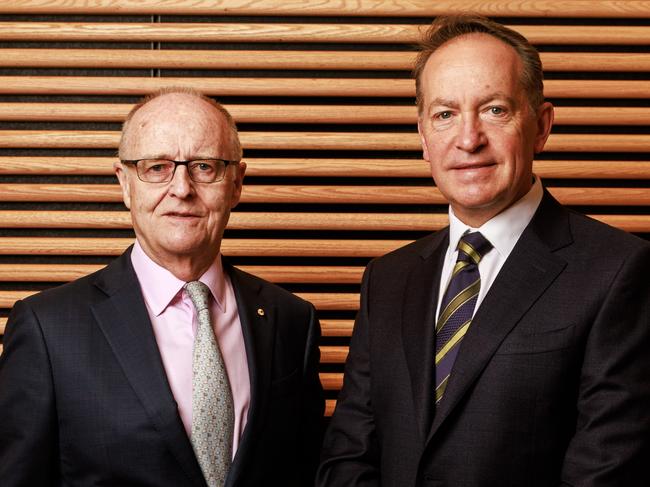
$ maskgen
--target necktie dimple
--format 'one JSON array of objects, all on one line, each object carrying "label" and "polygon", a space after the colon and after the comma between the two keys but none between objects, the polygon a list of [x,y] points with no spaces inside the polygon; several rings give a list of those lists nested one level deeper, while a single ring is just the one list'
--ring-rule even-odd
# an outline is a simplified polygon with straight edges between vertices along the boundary
[{"label": "necktie dimple", "polygon": [[209,311],[209,288],[200,281],[191,281],[184,286],[196,309],[198,325],[194,344],[193,361],[193,385],[191,442],[206,481],[209,487],[220,487],[224,485],[230,467],[232,456],[232,443],[234,427],[234,410],[232,394],[224,362],[214,334]]},{"label": "necktie dimple", "polygon": [[460,347],[461,342],[470,325],[480,290],[480,277],[478,265],[482,257],[492,249],[492,245],[479,231],[463,235],[458,245],[458,258],[452,272],[452,276],[441,303],[439,316],[436,325],[435,383],[436,383],[435,397],[436,405],[442,399],[452,368]]}]

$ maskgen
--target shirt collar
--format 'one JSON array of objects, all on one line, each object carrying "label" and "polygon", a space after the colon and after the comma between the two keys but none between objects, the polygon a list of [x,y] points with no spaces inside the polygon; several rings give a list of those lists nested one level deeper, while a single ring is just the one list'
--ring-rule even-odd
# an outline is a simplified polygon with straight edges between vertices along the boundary
[{"label": "shirt collar", "polygon": [[540,179],[534,175],[534,182],[530,190],[521,198],[511,206],[486,222],[480,228],[471,228],[457,218],[450,204],[449,206],[450,238],[449,248],[452,252],[456,250],[460,238],[469,231],[480,231],[484,237],[488,239],[503,258],[507,258],[525,229],[532,219],[542,199],[543,191]]},{"label": "shirt collar", "polygon": [[[175,276],[169,271],[152,260],[144,251],[136,238],[131,254],[131,260],[141,288],[145,301],[155,316],[159,316],[172,302],[179,294],[186,283]],[[225,292],[225,279],[220,254],[218,254],[214,262],[198,280],[207,285],[220,310],[225,313],[226,309]]]}]

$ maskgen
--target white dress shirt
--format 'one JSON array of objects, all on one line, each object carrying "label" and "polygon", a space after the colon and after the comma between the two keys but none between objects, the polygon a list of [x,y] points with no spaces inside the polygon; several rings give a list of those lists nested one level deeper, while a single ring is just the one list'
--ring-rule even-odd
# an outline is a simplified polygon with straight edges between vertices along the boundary
[{"label": "white dress shirt", "polygon": [[475,313],[524,230],[530,222],[542,199],[543,189],[539,178],[535,176],[535,181],[529,192],[511,206],[488,221],[478,228],[469,227],[457,218],[450,205],[449,210],[449,220],[450,224],[449,237],[449,246],[446,253],[442,270],[436,312],[436,320],[439,314],[441,302],[451,277],[452,270],[457,260],[458,252],[457,248],[459,240],[465,233],[479,231],[493,245],[493,249],[482,258],[479,264],[479,271],[481,279],[481,284],[476,305],[474,309]]}]

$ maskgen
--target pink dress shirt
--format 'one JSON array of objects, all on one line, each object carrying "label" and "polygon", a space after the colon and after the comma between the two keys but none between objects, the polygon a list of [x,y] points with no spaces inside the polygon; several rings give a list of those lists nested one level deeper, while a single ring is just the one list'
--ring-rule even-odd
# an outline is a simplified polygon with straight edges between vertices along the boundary
[{"label": "pink dress shirt", "polygon": [[[136,240],[131,256],[132,263],[139,281],[168,380],[187,434],[191,437],[192,411],[192,364],[194,339],[197,328],[197,317],[192,303],[183,288],[185,283],[149,258]],[[233,395],[235,418],[233,441],[233,458],[236,452],[242,432],[245,428],[250,401],[250,380],[244,341],[234,291],[229,278],[223,271],[220,253],[214,263],[199,279],[210,288],[213,299],[209,305],[216,338],[223,356]]]}]

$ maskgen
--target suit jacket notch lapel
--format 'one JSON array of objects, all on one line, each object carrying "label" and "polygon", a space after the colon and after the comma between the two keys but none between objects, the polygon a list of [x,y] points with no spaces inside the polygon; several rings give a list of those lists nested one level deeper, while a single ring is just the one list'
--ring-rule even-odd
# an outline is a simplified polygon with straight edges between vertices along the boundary
[{"label": "suit jacket notch lapel", "polygon": [[106,299],[91,306],[93,313],[115,356],[129,382],[155,426],[194,485],[204,485],[203,477],[178,412],[177,406],[170,388],[137,278],[130,262],[130,251],[128,251],[110,265],[99,275],[95,285],[107,294]]},{"label": "suit jacket notch lapel", "polygon": [[225,486],[237,485],[237,479],[241,476],[243,466],[247,464],[247,457],[253,449],[257,428],[264,422],[267,406],[268,394],[270,387],[277,314],[275,302],[265,298],[261,290],[261,285],[257,279],[233,267],[224,259],[224,269],[229,274],[235,293],[245,346],[249,371],[251,394],[251,400],[247,420],[247,424],[243,433]]},{"label": "suit jacket notch lapel", "polygon": [[426,437],[431,420],[433,403],[433,384],[435,311],[439,289],[439,283],[443,260],[448,244],[448,233],[444,230],[435,234],[432,243],[413,261],[407,284],[404,289],[402,321],[402,339],[406,361],[409,371],[415,413],[420,429],[422,440]]},{"label": "suit jacket notch lapel", "polygon": [[[567,265],[566,261],[553,254],[552,250],[570,243],[570,234],[566,218],[560,218],[556,213],[552,219],[546,219],[547,214],[556,212],[547,194],[531,223],[524,232],[499,273],[476,313],[465,336],[446,389],[444,397],[436,411],[432,427],[428,437],[429,441],[472,384],[479,376],[504,339]],[[540,229],[540,221],[544,222],[548,239],[539,238],[545,233]]]}]

